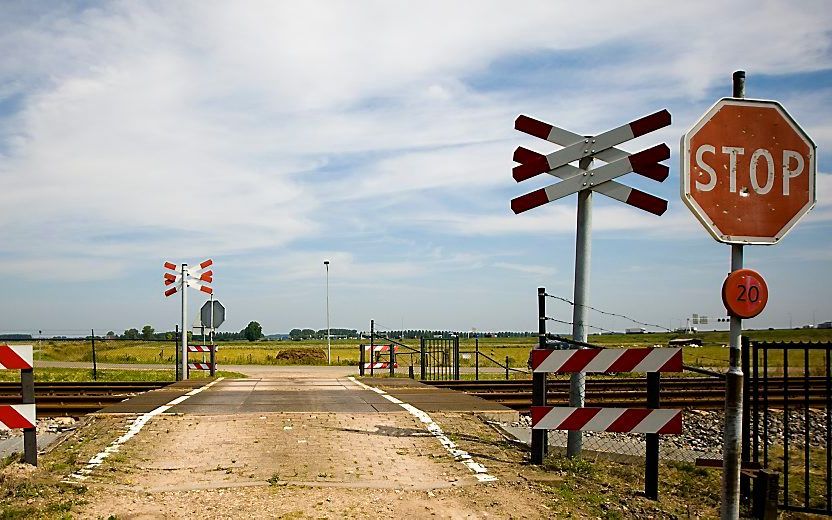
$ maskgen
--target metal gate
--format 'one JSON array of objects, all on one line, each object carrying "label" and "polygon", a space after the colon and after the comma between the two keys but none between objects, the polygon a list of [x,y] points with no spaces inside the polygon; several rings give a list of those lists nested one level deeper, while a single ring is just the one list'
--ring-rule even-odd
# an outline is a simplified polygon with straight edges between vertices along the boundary
[{"label": "metal gate", "polygon": [[746,375],[744,389],[744,412],[743,459],[781,473],[779,507],[787,510],[830,515],[832,511],[832,456],[830,452],[830,406],[832,402],[832,373],[829,368],[832,343],[755,342],[743,338],[743,369]]},{"label": "metal gate", "polygon": [[459,351],[459,336],[447,338],[428,338],[422,337],[420,341],[420,380],[443,380],[460,378],[459,362],[460,358]]}]

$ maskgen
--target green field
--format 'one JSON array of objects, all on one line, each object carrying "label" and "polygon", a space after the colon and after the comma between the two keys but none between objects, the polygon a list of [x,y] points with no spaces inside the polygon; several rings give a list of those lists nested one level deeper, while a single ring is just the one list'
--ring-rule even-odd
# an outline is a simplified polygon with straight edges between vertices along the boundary
[{"label": "green field", "polygon": [[[220,343],[217,359],[220,366],[251,364],[268,365],[326,364],[326,342],[322,340],[274,341]],[[709,367],[725,367],[728,357],[728,331],[681,334],[673,333],[591,335],[588,342],[608,347],[666,346],[670,339],[682,336],[703,340],[703,347],[685,347],[684,356],[686,364]],[[115,341],[96,340],[96,355],[98,363],[155,364],[173,364],[175,357],[175,346],[172,342]],[[520,338],[482,338],[478,339],[481,366],[497,366],[486,358],[486,355],[503,365],[508,356],[510,367],[525,368],[529,351],[537,342],[536,337]],[[35,358],[39,360],[92,362],[91,342],[87,340],[70,341],[30,340],[36,351]],[[832,329],[799,329],[795,330],[763,330],[745,332],[752,340],[767,341],[832,341]],[[357,365],[359,358],[359,344],[367,341],[338,339],[332,342],[332,363],[340,365]],[[402,342],[414,350],[400,349],[397,361],[402,365],[418,364],[419,340],[409,339]],[[475,339],[460,338],[461,366],[474,366]],[[821,351],[811,353],[810,365],[820,367],[826,364]],[[769,366],[783,366],[783,353],[773,352],[769,356]],[[789,364],[793,367],[802,365],[802,351],[790,353]],[[191,360],[201,359],[201,355],[191,353]]]}]

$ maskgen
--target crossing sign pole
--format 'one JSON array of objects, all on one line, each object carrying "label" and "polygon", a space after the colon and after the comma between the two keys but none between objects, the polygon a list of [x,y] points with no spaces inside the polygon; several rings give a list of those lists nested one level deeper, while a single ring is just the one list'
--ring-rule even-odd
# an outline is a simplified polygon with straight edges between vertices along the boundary
[{"label": "crossing sign pole", "polygon": [[[776,244],[815,204],[815,144],[777,101],[745,100],[745,71],[736,71],[733,75],[733,98],[720,99],[682,138],[682,200],[716,240],[731,245],[731,273],[726,283],[739,277],[751,277],[744,288],[749,291],[754,287],[760,297],[766,284],[757,273],[743,269],[744,244]],[[730,355],[726,382],[721,513],[723,519],[738,519],[739,513],[743,395],[743,374],[741,360],[742,318],[755,315],[725,299],[730,316]],[[755,299],[756,312],[761,311],[765,301]],[[728,297],[735,287],[725,287],[724,291]]]},{"label": "crossing sign pole", "polygon": [[[670,157],[670,148],[663,144],[632,154],[616,148],[619,144],[669,125],[672,117],[667,110],[662,110],[595,136],[583,136],[524,115],[518,116],[514,129],[562,146],[563,148],[547,155],[537,153],[521,147],[514,152],[514,160],[521,164],[513,168],[513,178],[518,182],[546,173],[561,179],[558,183],[528,193],[512,200],[511,207],[516,214],[523,212],[574,193],[578,196],[577,211],[575,272],[574,282],[572,331],[574,340],[586,344],[588,334],[589,284],[591,253],[592,208],[593,192],[597,191],[613,199],[657,215],[663,214],[667,208],[667,201],[619,183],[615,179],[632,171],[661,183],[668,177],[668,167],[658,163]],[[570,375],[570,407],[583,408],[585,399],[585,373],[575,372]],[[547,442],[545,428],[532,431],[532,463],[541,463]],[[582,446],[582,434],[580,430],[569,430],[566,455],[573,457],[580,454]],[[546,386],[546,374],[534,374],[535,386]],[[596,158],[607,163],[593,170],[593,160]],[[578,167],[569,164],[578,160]]]},{"label": "crossing sign pole", "polygon": [[206,269],[214,263],[209,259],[199,264],[198,268],[191,270],[185,262],[179,267],[170,262],[165,262],[163,267],[177,274],[163,273],[164,286],[169,287],[164,293],[165,297],[169,297],[177,292],[181,292],[181,375],[182,379],[188,379],[188,336],[187,313],[188,309],[187,298],[187,288],[191,287],[208,294],[213,294],[213,290],[208,284],[213,282],[213,272]]}]

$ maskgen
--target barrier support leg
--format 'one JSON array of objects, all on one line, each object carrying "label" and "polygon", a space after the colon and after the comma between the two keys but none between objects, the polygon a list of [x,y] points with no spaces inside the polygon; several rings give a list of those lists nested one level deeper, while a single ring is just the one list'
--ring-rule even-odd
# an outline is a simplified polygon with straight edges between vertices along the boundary
[{"label": "barrier support leg", "polygon": [[[645,496],[649,499],[658,500],[659,460],[659,434],[655,434],[647,433],[646,438],[645,479]],[[659,408],[660,404],[660,372],[647,372],[647,407],[651,409]]]},{"label": "barrier support leg", "polygon": [[[36,428],[27,428],[23,430],[24,452],[24,459],[26,463],[37,466],[37,447]],[[33,368],[21,370],[21,384],[22,404],[35,404]]]}]

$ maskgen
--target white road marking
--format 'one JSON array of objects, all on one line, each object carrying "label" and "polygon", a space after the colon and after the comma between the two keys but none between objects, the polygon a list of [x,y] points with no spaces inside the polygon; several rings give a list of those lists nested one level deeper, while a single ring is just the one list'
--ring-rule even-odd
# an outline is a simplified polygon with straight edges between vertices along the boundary
[{"label": "white road marking", "polygon": [[71,482],[84,480],[90,476],[93,470],[102,464],[104,460],[112,454],[118,452],[121,445],[125,443],[139,432],[152,417],[162,414],[174,406],[199,393],[209,388],[225,378],[221,377],[201,387],[196,388],[164,405],[144,414],[138,416],[129,426],[127,432],[115,440],[102,451],[91,458],[85,466],[68,476],[63,482]]},{"label": "white road marking", "polygon": [[475,474],[475,477],[481,482],[492,482],[497,480],[497,477],[490,475],[486,467],[474,461],[470,455],[465,451],[458,448],[457,445],[446,436],[439,425],[433,421],[431,417],[425,412],[388,394],[382,390],[365,384],[350,376],[348,379],[361,387],[379,394],[389,401],[400,406],[422,422],[430,432],[457,461],[459,461]]}]

